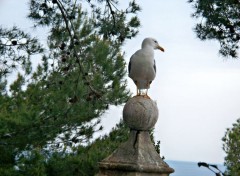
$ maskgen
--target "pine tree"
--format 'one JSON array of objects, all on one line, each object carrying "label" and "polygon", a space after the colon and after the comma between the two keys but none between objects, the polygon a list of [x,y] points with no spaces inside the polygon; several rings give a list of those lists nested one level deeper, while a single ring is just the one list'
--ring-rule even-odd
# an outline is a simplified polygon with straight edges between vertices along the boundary
[{"label": "pine tree", "polygon": [[[90,142],[95,132],[103,129],[99,124],[101,115],[112,105],[122,104],[127,100],[130,94],[126,87],[126,64],[120,47],[126,39],[136,36],[140,23],[136,15],[140,8],[133,0],[127,9],[117,9],[118,1],[112,0],[85,1],[59,0],[31,0],[29,4],[29,18],[33,20],[36,28],[43,26],[49,29],[48,38],[46,44],[41,44],[34,38],[17,28],[0,30],[0,51],[5,56],[0,58],[0,63],[4,65],[0,76],[1,86],[0,103],[0,156],[0,171],[6,175],[22,174],[33,175],[43,175],[47,173],[45,169],[46,163],[52,153],[59,151],[67,153],[76,151],[76,147],[83,148],[82,144],[93,146]],[[7,90],[7,78],[15,70],[19,71],[17,78]],[[35,70],[32,67],[31,63],[33,54],[39,54],[33,57],[42,57],[42,61]],[[87,12],[83,10],[83,5],[89,5],[91,10]],[[88,147],[84,152],[92,147]],[[13,168],[18,165],[18,169]]]},{"label": "pine tree", "polygon": [[220,44],[220,48],[219,52],[222,56],[227,57],[237,58],[238,56],[240,36],[240,0],[189,0],[189,3],[192,3],[195,10],[195,12],[191,15],[195,18],[200,19],[198,23],[194,29],[196,33],[198,38],[202,40],[213,40],[211,39],[217,40]]},{"label": "pine tree", "polygon": [[226,175],[232,176],[236,176],[240,175],[240,135],[240,119],[238,119],[233,125],[231,129],[228,128],[223,139],[222,139],[224,143],[223,145],[223,149],[226,153],[225,161],[224,163],[226,167]]}]

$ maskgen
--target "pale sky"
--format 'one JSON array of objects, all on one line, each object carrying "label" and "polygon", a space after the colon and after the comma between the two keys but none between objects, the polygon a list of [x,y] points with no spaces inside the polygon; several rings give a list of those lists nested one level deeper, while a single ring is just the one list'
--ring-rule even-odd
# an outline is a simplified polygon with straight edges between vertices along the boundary
[{"label": "pale sky", "polygon": [[[189,16],[193,11],[190,4],[185,1],[173,0],[169,1],[159,0],[159,1],[150,0],[146,1],[137,1],[143,9],[139,14],[142,26],[137,37],[127,41],[123,48],[126,53],[126,61],[128,64],[130,56],[137,50],[140,49],[142,40],[146,37],[155,37],[166,52],[155,51],[155,56],[157,67],[157,74],[156,78],[151,85],[149,92],[150,97],[157,102],[159,110],[159,118],[155,130],[155,135],[156,139],[161,141],[161,154],[168,160],[199,161],[214,163],[223,163],[224,159],[224,153],[222,149],[222,143],[221,139],[226,131],[240,116],[240,59],[236,60],[223,58],[218,55],[219,44],[214,41],[200,41],[192,30],[197,21]],[[11,27],[13,24],[20,25],[23,29],[28,30],[30,23],[25,20],[27,7],[26,4],[27,0],[0,0],[0,25]],[[122,116],[122,107],[113,107],[104,115],[103,122],[105,127],[105,131],[109,131]],[[131,79],[129,79],[129,87],[135,95],[136,88]],[[43,34],[36,31],[41,40],[45,40]]]}]

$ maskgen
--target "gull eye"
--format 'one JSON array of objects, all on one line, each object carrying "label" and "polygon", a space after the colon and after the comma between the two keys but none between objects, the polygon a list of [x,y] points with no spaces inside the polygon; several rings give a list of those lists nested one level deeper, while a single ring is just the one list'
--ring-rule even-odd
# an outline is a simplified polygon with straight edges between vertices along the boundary
[{"label": "gull eye", "polygon": [[157,41],[155,40],[154,41],[157,45]]}]

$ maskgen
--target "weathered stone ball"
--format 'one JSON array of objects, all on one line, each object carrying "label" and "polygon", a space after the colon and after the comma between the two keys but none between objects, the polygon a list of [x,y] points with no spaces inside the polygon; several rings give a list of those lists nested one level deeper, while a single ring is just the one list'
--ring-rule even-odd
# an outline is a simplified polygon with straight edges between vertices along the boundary
[{"label": "weathered stone ball", "polygon": [[153,128],[157,121],[158,117],[158,110],[156,102],[148,98],[141,96],[134,96],[136,97],[132,97],[125,105],[123,111],[123,119],[124,121],[130,129],[137,130],[149,130],[152,128]]}]

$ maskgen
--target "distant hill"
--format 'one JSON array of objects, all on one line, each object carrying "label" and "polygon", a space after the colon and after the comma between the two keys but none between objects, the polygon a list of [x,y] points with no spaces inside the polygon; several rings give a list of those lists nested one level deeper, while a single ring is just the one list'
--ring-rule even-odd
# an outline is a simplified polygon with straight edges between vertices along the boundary
[{"label": "distant hill", "polygon": [[[166,160],[166,162],[169,166],[175,170],[176,171],[172,174],[169,175],[172,176],[215,176],[215,174],[206,168],[204,167],[198,167],[198,166],[197,162],[193,162],[177,161]],[[225,169],[224,165],[216,164],[221,171],[224,171]]]}]

